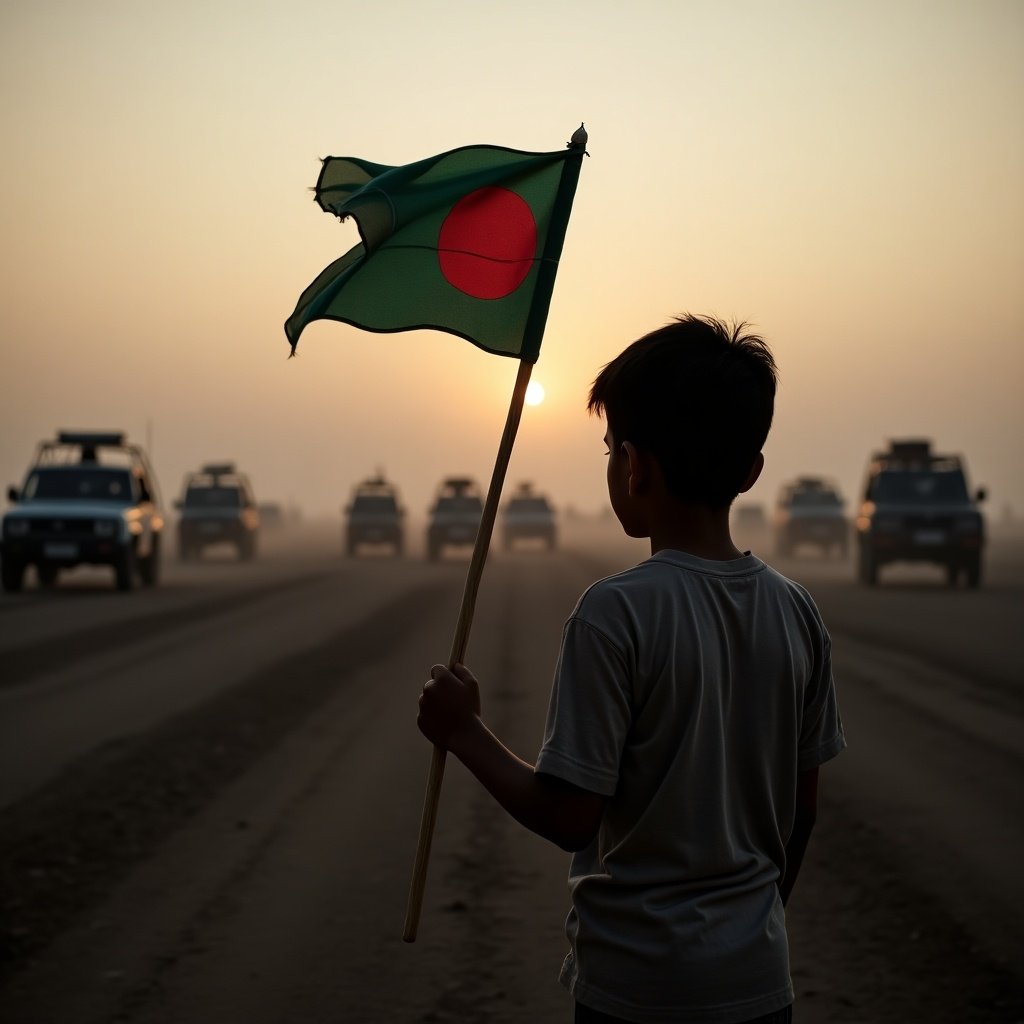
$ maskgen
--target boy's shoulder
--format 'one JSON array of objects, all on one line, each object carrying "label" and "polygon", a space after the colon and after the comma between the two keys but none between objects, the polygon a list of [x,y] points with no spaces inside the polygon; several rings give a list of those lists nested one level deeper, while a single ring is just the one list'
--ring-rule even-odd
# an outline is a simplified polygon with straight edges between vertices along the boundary
[{"label": "boy's shoulder", "polygon": [[650,591],[671,591],[696,585],[705,580],[717,578],[722,580],[743,579],[767,573],[784,579],[759,558],[751,555],[725,562],[710,561],[678,550],[662,550],[637,564],[602,578],[591,584],[580,598],[580,605],[591,604],[619,596]]},{"label": "boy's shoulder", "polygon": [[705,599],[715,600],[722,590],[755,588],[783,606],[789,606],[799,618],[823,626],[820,614],[810,593],[801,585],[785,576],[753,554],[728,561],[710,561],[681,551],[663,550],[638,564],[595,581],[581,594],[572,617],[597,624],[609,619],[618,620],[648,613],[665,602],[690,601],[700,595]]},{"label": "boy's shoulder", "polygon": [[586,617],[603,609],[616,607],[636,595],[663,585],[658,581],[659,571],[651,567],[651,558],[637,564],[598,579],[589,585],[579,598],[572,617]]}]

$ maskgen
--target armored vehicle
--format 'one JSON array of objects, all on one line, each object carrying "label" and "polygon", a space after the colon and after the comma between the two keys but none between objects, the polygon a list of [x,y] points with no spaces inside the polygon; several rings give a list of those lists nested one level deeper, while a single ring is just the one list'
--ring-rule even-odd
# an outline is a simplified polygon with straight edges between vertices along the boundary
[{"label": "armored vehicle", "polygon": [[16,506],[4,515],[2,529],[2,589],[15,593],[22,588],[26,567],[33,566],[41,586],[54,586],[61,571],[82,564],[111,565],[118,590],[131,590],[137,580],[152,586],[158,581],[164,521],[156,481],[142,448],[127,442],[123,433],[61,431],[54,440],[41,442],[21,488],[10,487],[7,498]]},{"label": "armored vehicle", "polygon": [[536,540],[542,542],[550,551],[556,547],[557,534],[554,510],[545,496],[534,492],[531,484],[523,482],[513,494],[504,506],[502,518],[503,547],[510,551],[517,542]]},{"label": "armored vehicle", "polygon": [[429,519],[426,542],[428,560],[436,561],[448,546],[465,546],[474,544],[483,512],[483,502],[478,484],[471,478],[452,477],[445,480],[440,484],[434,501],[429,511]]},{"label": "armored vehicle", "polygon": [[234,545],[240,560],[251,560],[257,551],[260,522],[259,512],[248,477],[237,469],[232,462],[206,464],[198,472],[187,474],[183,486],[183,497],[175,504],[180,512],[178,527],[178,555],[183,562],[199,558],[206,547],[221,544]]},{"label": "armored vehicle", "polygon": [[836,485],[820,477],[801,477],[781,488],[774,514],[775,553],[783,557],[791,555],[801,548],[813,547],[826,556],[833,552],[842,558],[847,558],[849,543],[849,526],[844,511],[844,502]]},{"label": "armored vehicle", "polygon": [[383,545],[391,547],[395,555],[402,555],[404,548],[404,510],[400,505],[396,488],[379,474],[360,483],[354,488],[350,502],[345,508],[346,520],[344,543],[346,553],[350,556],[356,555],[360,547],[366,545]]},{"label": "armored vehicle", "polygon": [[955,587],[962,576],[971,588],[981,584],[985,526],[978,504],[985,499],[985,491],[969,492],[964,460],[958,455],[935,454],[928,440],[892,441],[888,450],[874,454],[868,466],[862,504],[856,522],[858,549],[858,579],[867,586],[877,584],[880,567],[893,562],[929,562],[945,567],[949,584]]}]

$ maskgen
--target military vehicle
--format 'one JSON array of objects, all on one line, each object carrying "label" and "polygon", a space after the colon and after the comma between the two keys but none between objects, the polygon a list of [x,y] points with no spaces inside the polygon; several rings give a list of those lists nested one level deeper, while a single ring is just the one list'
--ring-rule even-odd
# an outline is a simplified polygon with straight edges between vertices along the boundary
[{"label": "military vehicle", "polygon": [[794,555],[799,549],[813,548],[826,557],[832,553],[844,559],[848,556],[850,528],[844,510],[844,502],[835,484],[823,478],[806,476],[784,485],[779,494],[773,517],[776,554],[783,557]]},{"label": "military vehicle", "polygon": [[183,484],[183,497],[175,504],[180,513],[178,525],[178,553],[182,562],[200,558],[207,547],[227,544],[235,546],[240,561],[250,560],[256,556],[260,526],[260,515],[248,477],[231,462],[205,464],[198,472],[187,474]]},{"label": "military vehicle", "polygon": [[548,550],[554,550],[557,542],[557,531],[554,511],[547,497],[534,491],[532,484],[523,482],[503,506],[501,524],[504,549],[510,550],[520,541],[540,541]]},{"label": "military vehicle", "polygon": [[478,484],[472,478],[450,477],[441,483],[429,512],[429,520],[426,540],[427,556],[430,561],[438,560],[446,548],[451,546],[462,547],[474,544],[483,512],[483,501]]},{"label": "military vehicle", "polygon": [[404,523],[405,511],[400,505],[397,489],[380,474],[363,481],[354,488],[350,502],[345,507],[346,522],[344,534],[344,547],[348,556],[354,556],[362,546],[388,545],[396,555],[402,555],[404,548]]},{"label": "military vehicle", "polygon": [[164,523],[155,476],[141,447],[128,443],[123,432],[60,431],[54,440],[40,442],[21,488],[9,487],[8,500],[15,506],[3,516],[0,564],[4,591],[20,592],[27,567],[33,566],[41,586],[55,586],[60,572],[82,564],[112,566],[117,589],[128,591],[139,581],[150,587],[158,582]]},{"label": "military vehicle", "polygon": [[956,586],[962,577],[970,588],[979,587],[982,577],[982,558],[985,541],[985,523],[978,506],[985,498],[985,489],[970,493],[963,459],[960,455],[935,454],[928,440],[891,441],[888,449],[874,454],[868,467],[861,506],[856,521],[859,581],[867,585],[876,585],[881,567],[895,562],[926,562],[944,566],[950,586]]}]

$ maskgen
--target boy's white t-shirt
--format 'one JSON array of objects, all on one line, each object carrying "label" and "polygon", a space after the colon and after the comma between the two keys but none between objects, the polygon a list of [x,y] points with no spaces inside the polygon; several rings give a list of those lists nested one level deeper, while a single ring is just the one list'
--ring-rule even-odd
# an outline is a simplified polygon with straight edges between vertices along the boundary
[{"label": "boy's white t-shirt", "polygon": [[561,979],[580,1002],[602,1012],[637,1022],[741,1022],[782,1008],[793,1001],[783,910],[777,888],[794,819],[797,774],[835,756],[846,745],[832,680],[830,638],[808,593],[751,555],[720,563],[669,549],[628,570],[598,582],[585,592],[565,627],[542,747],[535,769],[609,798],[597,837],[573,858],[569,878],[572,906],[566,926],[571,945]]}]

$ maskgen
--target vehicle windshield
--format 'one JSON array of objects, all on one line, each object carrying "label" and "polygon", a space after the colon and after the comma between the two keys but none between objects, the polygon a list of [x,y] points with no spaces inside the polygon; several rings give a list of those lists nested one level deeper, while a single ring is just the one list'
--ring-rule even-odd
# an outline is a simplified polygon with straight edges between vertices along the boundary
[{"label": "vehicle windshield", "polygon": [[790,505],[798,507],[838,507],[843,505],[839,495],[833,491],[821,490],[817,491],[795,491],[790,498]]},{"label": "vehicle windshield", "polygon": [[968,498],[966,483],[962,472],[956,471],[901,470],[897,471],[882,471],[872,482],[869,498],[874,501],[915,503],[966,502]]},{"label": "vehicle windshield", "polygon": [[543,498],[530,498],[528,499],[514,499],[510,502],[509,511],[541,514],[549,514],[551,510],[547,500]]},{"label": "vehicle windshield", "polygon": [[208,487],[188,487],[185,498],[185,506],[191,508],[237,508],[242,506],[241,490],[237,487],[229,486],[210,486]]},{"label": "vehicle windshield", "polygon": [[441,497],[434,508],[447,512],[464,513],[481,513],[483,506],[482,500],[478,497]]},{"label": "vehicle windshield", "polygon": [[135,500],[131,472],[122,469],[74,467],[70,468],[38,469],[31,473],[24,487],[23,496],[25,500],[95,500],[131,504]]},{"label": "vehicle windshield", "polygon": [[397,508],[394,497],[373,495],[356,496],[352,506],[352,512],[356,514],[377,515],[395,515]]}]

